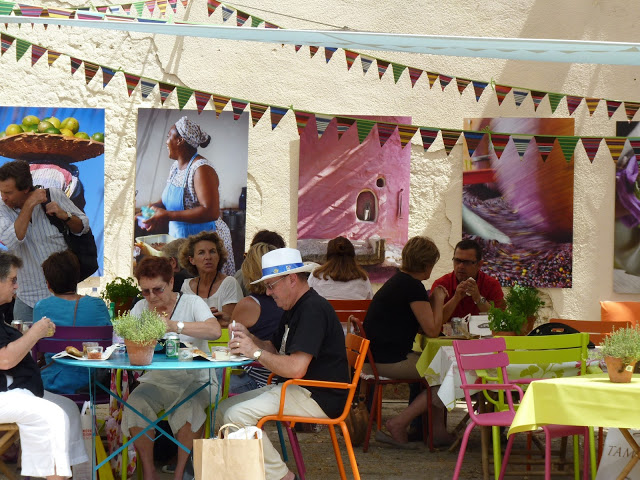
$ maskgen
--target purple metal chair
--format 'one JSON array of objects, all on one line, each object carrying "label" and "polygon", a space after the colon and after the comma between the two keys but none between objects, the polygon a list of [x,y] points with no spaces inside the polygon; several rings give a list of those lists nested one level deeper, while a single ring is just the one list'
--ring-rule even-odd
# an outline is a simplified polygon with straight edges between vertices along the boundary
[{"label": "purple metal chair", "polygon": [[[458,480],[470,434],[476,425],[492,427],[493,434],[494,462],[496,470],[500,463],[500,444],[499,427],[510,427],[515,415],[515,411],[511,392],[517,391],[522,399],[523,393],[519,386],[509,383],[506,368],[509,363],[509,358],[505,352],[506,346],[504,338],[497,338],[489,339],[454,341],[453,345],[466,402],[471,421],[465,430],[452,480]],[[584,435],[584,444],[583,480],[589,480],[589,433],[587,427],[582,427],[555,425],[549,425],[541,427],[545,435],[545,480],[551,480],[551,439],[575,435]],[[508,410],[483,413],[476,413],[472,403],[471,392],[481,390],[510,392],[504,395],[508,405]],[[465,372],[472,370],[498,370],[505,383],[501,384],[491,383],[469,383]],[[511,435],[508,440],[498,479],[503,479],[515,436]]]}]

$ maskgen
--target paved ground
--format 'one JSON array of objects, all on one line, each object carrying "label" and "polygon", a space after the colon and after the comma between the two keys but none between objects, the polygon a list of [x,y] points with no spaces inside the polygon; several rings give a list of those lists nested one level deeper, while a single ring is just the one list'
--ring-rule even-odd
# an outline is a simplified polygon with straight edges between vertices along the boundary
[{"label": "paved ground", "polygon": [[[451,479],[458,453],[444,450],[431,453],[426,446],[420,443],[417,450],[400,450],[372,441],[370,449],[367,453],[363,453],[361,448],[355,449],[361,477],[366,480],[400,479],[407,480],[441,480]],[[317,433],[299,433],[298,436],[306,466],[308,480],[331,480],[339,478],[329,434],[326,430]],[[479,432],[473,431],[463,466],[461,480],[476,480],[482,478]],[[402,409],[406,403],[395,401],[383,403],[383,414],[385,418],[394,414]],[[456,408],[449,416],[449,426],[450,430],[454,427],[466,412],[463,408]],[[344,447],[342,447],[343,458],[349,478],[353,479]],[[267,431],[276,445],[278,441],[276,429],[271,425]],[[171,480],[173,475],[163,474],[159,476],[164,480]],[[290,468],[295,471],[295,463],[291,457],[289,462]],[[517,441],[515,447],[524,445]],[[521,475],[512,478],[528,478]]]}]

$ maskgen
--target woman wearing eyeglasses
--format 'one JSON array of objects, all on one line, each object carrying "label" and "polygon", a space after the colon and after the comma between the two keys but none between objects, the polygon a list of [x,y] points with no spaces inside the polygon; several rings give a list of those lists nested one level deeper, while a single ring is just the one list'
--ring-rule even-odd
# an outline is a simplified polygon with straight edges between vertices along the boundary
[{"label": "woman wearing eyeglasses", "polygon": [[[144,299],[138,302],[130,312],[135,315],[145,310],[153,310],[164,317],[168,332],[177,332],[181,342],[188,342],[202,351],[208,351],[208,340],[214,340],[220,337],[222,329],[206,303],[196,295],[189,295],[173,292],[173,269],[169,259],[162,257],[146,257],[138,264],[135,273]],[[160,410],[168,410],[210,379],[206,370],[152,370],[139,377],[140,384],[128,398],[129,405],[149,419],[155,420]],[[168,422],[178,441],[190,449],[195,438],[201,438],[206,415],[205,410],[209,403],[209,392],[205,389],[168,416]],[[153,450],[155,431],[151,430],[134,442],[142,464],[144,479],[157,479],[154,465]],[[122,431],[130,437],[136,436],[148,423],[130,409],[125,407],[122,422]],[[182,478],[188,455],[182,448],[178,450],[175,478]]]},{"label": "woman wearing eyeglasses", "polygon": [[[380,376],[397,379],[421,379],[415,366],[420,356],[412,349],[415,336],[420,330],[430,337],[439,337],[443,319],[443,304],[447,291],[442,287],[433,288],[430,296],[422,282],[430,278],[431,273],[440,256],[437,246],[431,239],[421,236],[410,238],[402,251],[402,264],[400,270],[383,285],[375,294],[366,315],[363,326],[370,343],[370,349]],[[385,434],[380,430],[376,433],[375,440],[399,447],[408,446],[408,428],[412,420],[427,410],[427,393],[423,390],[402,413],[388,420],[386,424],[389,435]],[[439,440],[435,443],[444,443],[449,440],[444,421],[443,404],[438,405],[433,404],[434,436]],[[362,372],[372,374],[371,368],[366,363]]]},{"label": "woman wearing eyeglasses", "polygon": [[221,326],[226,328],[231,320],[231,315],[236,305],[243,297],[241,289],[234,277],[225,275],[221,270],[228,256],[227,252],[222,241],[216,232],[202,232],[189,237],[181,248],[179,254],[179,262],[194,278],[186,279],[181,288],[182,293],[199,296],[208,304],[213,314],[218,320]]}]

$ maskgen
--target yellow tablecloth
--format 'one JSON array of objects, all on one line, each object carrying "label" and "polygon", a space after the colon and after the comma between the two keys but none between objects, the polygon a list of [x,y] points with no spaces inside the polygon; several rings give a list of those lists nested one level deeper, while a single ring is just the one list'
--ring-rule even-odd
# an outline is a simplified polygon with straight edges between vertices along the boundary
[{"label": "yellow tablecloth", "polygon": [[631,384],[619,384],[610,382],[607,374],[596,374],[579,377],[559,378],[535,381],[528,387],[508,434],[532,430],[546,424],[558,424],[580,426],[624,428],[640,429],[640,411],[637,407],[640,396],[640,375],[634,375]]},{"label": "yellow tablecloth", "polygon": [[418,351],[416,347],[421,347],[421,355],[416,365],[418,372],[421,377],[424,377],[431,363],[438,351],[443,346],[452,346],[454,338],[442,337],[431,338],[424,335],[417,335],[414,344],[414,350]]}]

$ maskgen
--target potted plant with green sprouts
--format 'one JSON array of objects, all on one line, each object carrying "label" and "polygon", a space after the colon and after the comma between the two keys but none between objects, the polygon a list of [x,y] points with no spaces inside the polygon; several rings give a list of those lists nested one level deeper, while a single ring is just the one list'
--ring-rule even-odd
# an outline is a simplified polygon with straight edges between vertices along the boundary
[{"label": "potted plant with green sprouts", "polygon": [[101,295],[104,300],[114,303],[114,311],[115,315],[119,315],[131,309],[133,302],[135,298],[140,298],[140,291],[133,278],[129,277],[128,278],[116,277],[115,279],[107,283]]},{"label": "potted plant with green sprouts", "polygon": [[524,316],[525,322],[521,328],[521,335],[527,335],[533,329],[540,307],[544,306],[545,302],[540,298],[538,289],[532,287],[520,285],[516,283],[511,288],[505,297],[506,309],[512,313]]},{"label": "potted plant with green sprouts", "polygon": [[600,355],[604,358],[610,380],[615,383],[629,383],[632,377],[635,364],[640,358],[640,329],[638,326],[616,329],[605,338],[601,345]]},{"label": "potted plant with green sprouts", "polygon": [[157,342],[166,332],[166,325],[162,316],[153,310],[144,310],[138,315],[134,315],[128,312],[113,319],[113,327],[116,334],[124,339],[127,351],[131,365],[148,365],[152,363],[154,350]]}]

